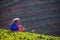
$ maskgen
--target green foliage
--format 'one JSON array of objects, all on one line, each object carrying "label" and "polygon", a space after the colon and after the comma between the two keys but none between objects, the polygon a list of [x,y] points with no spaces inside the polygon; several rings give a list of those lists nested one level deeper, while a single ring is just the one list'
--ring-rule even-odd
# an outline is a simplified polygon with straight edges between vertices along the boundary
[{"label": "green foliage", "polygon": [[7,30],[0,29],[0,40],[60,40],[60,37],[50,36],[45,36],[47,35],[33,33],[27,32],[11,32]]}]

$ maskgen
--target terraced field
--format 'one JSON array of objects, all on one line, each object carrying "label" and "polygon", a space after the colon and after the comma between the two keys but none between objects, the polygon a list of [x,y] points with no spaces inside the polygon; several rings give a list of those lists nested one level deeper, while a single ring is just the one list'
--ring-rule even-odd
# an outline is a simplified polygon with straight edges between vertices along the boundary
[{"label": "terraced field", "polygon": [[27,29],[24,31],[29,31],[30,32],[32,30],[36,30],[35,33],[42,33],[50,35],[60,36],[60,5],[59,7],[60,3],[60,0],[7,0],[9,1],[5,0],[1,0],[0,3],[0,29],[8,29],[9,31],[9,27],[11,23],[13,18],[18,17],[21,19],[21,24],[25,26],[24,27]]}]

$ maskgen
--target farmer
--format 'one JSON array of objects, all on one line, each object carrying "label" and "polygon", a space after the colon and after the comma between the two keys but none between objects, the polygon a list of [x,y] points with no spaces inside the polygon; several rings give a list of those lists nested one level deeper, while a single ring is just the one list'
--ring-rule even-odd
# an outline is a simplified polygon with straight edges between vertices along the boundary
[{"label": "farmer", "polygon": [[20,20],[20,18],[15,18],[12,20],[12,24],[10,26],[10,31],[15,32],[24,31],[25,29],[23,26],[18,24],[18,23]]}]

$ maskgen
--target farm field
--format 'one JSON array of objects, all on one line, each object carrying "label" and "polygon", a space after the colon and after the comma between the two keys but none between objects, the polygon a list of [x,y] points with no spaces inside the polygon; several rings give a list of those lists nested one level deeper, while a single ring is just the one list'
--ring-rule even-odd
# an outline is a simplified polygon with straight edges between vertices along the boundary
[{"label": "farm field", "polygon": [[45,35],[43,34],[39,34],[27,32],[10,32],[9,30],[1,29],[0,30],[0,40],[60,40],[60,37],[52,36]]}]

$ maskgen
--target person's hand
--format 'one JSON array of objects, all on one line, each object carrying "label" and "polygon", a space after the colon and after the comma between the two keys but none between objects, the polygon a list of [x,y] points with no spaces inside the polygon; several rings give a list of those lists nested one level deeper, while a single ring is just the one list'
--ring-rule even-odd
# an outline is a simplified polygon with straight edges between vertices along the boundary
[{"label": "person's hand", "polygon": [[21,25],[19,25],[19,29],[20,31],[24,31],[26,29]]}]

